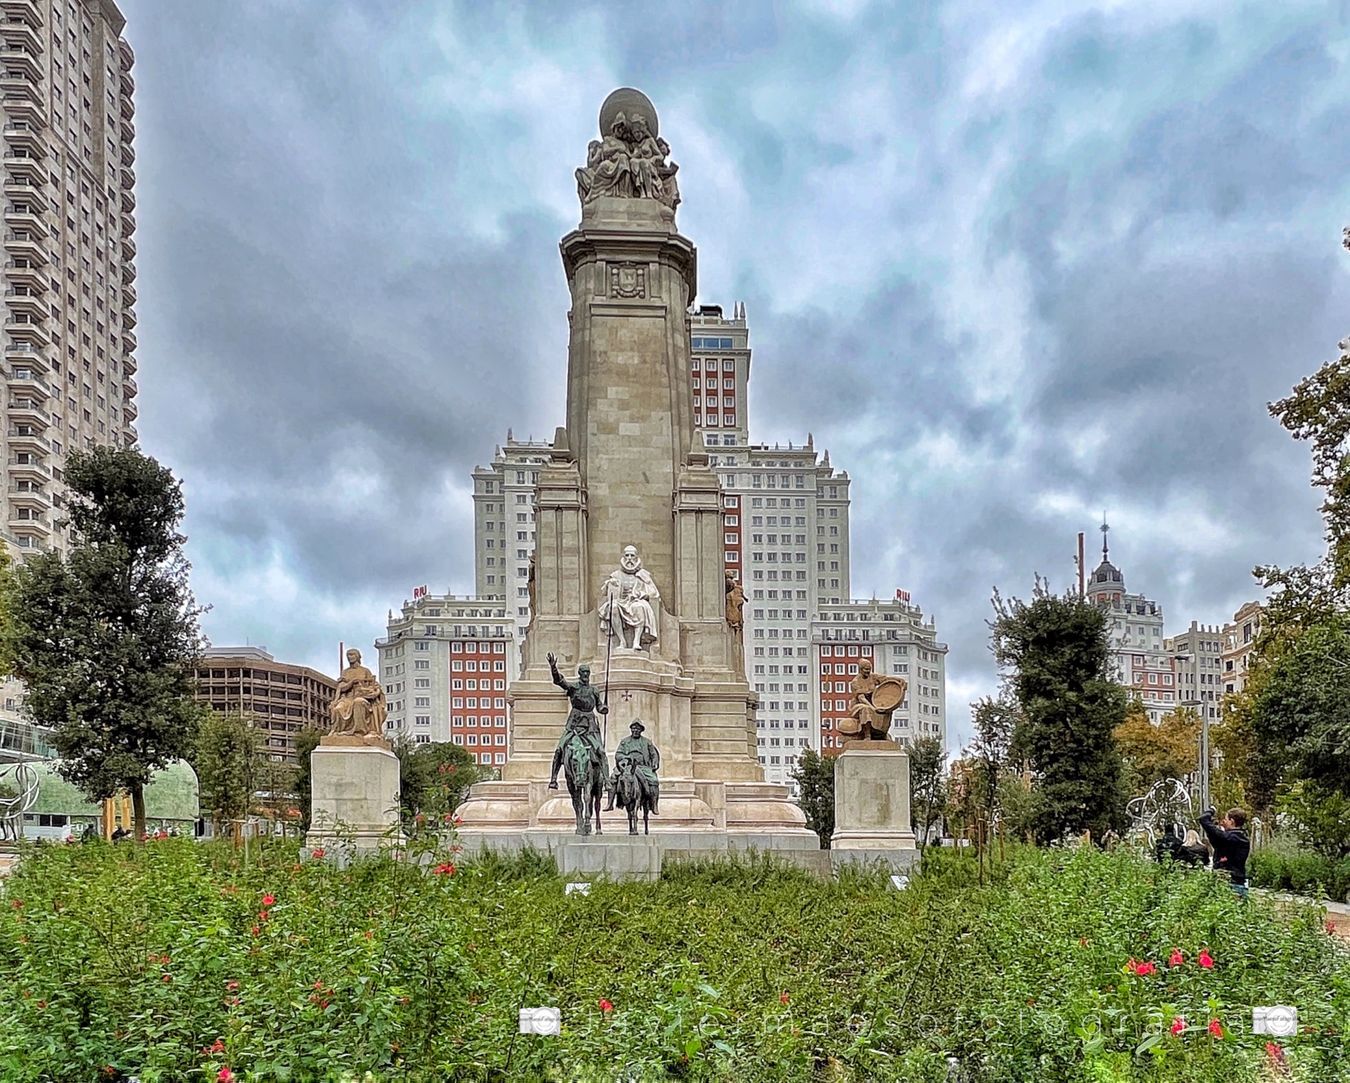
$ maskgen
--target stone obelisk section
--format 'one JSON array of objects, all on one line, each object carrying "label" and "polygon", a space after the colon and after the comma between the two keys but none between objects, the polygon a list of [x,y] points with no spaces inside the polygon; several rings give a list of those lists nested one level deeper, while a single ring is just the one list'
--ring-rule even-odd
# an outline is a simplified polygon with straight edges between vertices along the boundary
[{"label": "stone obelisk section", "polygon": [[[642,94],[616,91],[602,109],[602,136],[617,112],[620,135],[592,144],[591,168],[577,171],[584,206],[580,224],[559,246],[571,296],[566,426],[559,428],[536,494],[535,608],[524,646],[522,675],[511,687],[512,718],[509,756],[500,782],[477,784],[460,810],[466,844],[561,846],[576,824],[566,789],[547,789],[550,764],[568,712],[568,702],[551,681],[546,658],[551,651],[569,680],[586,663],[595,683],[610,690],[605,742],[610,755],[634,718],[642,719],[662,756],[660,813],[651,826],[667,850],[698,852],[748,846],[803,852],[819,846],[785,787],[765,783],[756,755],[755,696],[740,671],[739,647],[726,621],[721,491],[691,417],[689,311],[696,289],[696,250],[675,228],[674,167],[641,165],[642,139],[621,127],[642,108],[655,138],[655,114]],[[655,614],[658,636],[648,649],[607,649],[598,614],[608,578],[627,545],[635,546],[660,595]],[[618,812],[603,817],[606,834],[626,832],[626,819]],[[667,189],[653,176],[669,176]]]}]

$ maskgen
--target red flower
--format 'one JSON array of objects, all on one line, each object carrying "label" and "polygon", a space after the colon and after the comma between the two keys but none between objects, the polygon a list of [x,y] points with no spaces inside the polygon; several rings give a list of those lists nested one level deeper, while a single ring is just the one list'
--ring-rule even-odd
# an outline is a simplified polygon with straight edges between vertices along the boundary
[{"label": "red flower", "polygon": [[1083,937],[1080,937],[1078,942],[1080,947],[1086,947],[1088,943],[1087,938]]},{"label": "red flower", "polygon": [[1200,967],[1206,969],[1212,969],[1214,966],[1214,960],[1206,949],[1202,949],[1197,958],[1197,962]]},{"label": "red flower", "polygon": [[369,940],[369,939],[373,939],[373,930],[366,930],[364,933],[365,938]]},{"label": "red flower", "polygon": [[264,895],[262,899],[262,907],[272,907],[275,903],[275,897],[269,893]]},{"label": "red flower", "polygon": [[253,925],[251,928],[251,934],[256,937],[260,934],[260,927],[257,925]]},{"label": "red flower", "polygon": [[233,1083],[235,1077],[231,1070],[228,1066],[223,1066],[219,1071],[217,1077],[218,1083]]},{"label": "red flower", "polygon": [[1328,920],[1324,922],[1324,931],[1329,935],[1335,935],[1335,925],[1332,921]]},{"label": "red flower", "polygon": [[1141,962],[1134,965],[1134,973],[1138,976],[1147,976],[1156,972],[1156,965],[1151,962]]},{"label": "red flower", "polygon": [[171,982],[172,978],[172,974],[166,973],[162,975],[162,982],[167,983]]},{"label": "red flower", "polygon": [[1169,1029],[1171,1034],[1175,1036],[1181,1034],[1186,1028],[1186,1023],[1182,1017],[1175,1017]]},{"label": "red flower", "polygon": [[437,865],[432,872],[437,875],[453,875],[457,872],[454,864],[448,862]]},{"label": "red flower", "polygon": [[203,1048],[202,1052],[206,1055],[211,1055],[223,1052],[225,1047],[223,1041],[218,1037],[211,1045]]},{"label": "red flower", "polygon": [[1175,949],[1175,947],[1169,958],[1169,966],[1176,967],[1182,965],[1184,961],[1184,956],[1180,949]]},{"label": "red flower", "polygon": [[321,846],[320,848],[316,848],[311,851],[311,858],[320,859],[325,856],[325,850]]},{"label": "red flower", "polygon": [[599,1008],[604,1014],[612,1011],[614,1006],[613,1006],[612,1002],[605,998],[601,998],[598,1003]]},{"label": "red flower", "polygon": [[41,1010],[45,1009],[47,1005],[47,1001],[45,999],[41,999],[36,1002],[37,1009]]},{"label": "red flower", "polygon": [[15,899],[11,901],[11,907],[16,910],[23,908],[24,904],[23,900],[19,899]]},{"label": "red flower", "polygon": [[785,1005],[790,1002],[790,997],[788,991],[782,991],[779,997],[780,1003]]},{"label": "red flower", "polygon": [[1210,1035],[1215,1038],[1222,1038],[1224,1034],[1223,1026],[1218,1019],[1210,1019],[1208,1026],[1208,1030]]},{"label": "red flower", "polygon": [[236,980],[230,980],[226,982],[226,987],[227,991],[236,991],[239,987],[239,982]]}]

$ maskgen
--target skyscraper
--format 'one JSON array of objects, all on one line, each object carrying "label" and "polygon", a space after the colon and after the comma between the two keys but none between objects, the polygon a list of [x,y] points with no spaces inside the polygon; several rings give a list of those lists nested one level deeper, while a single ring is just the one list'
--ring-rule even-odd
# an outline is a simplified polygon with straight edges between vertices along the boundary
[{"label": "skyscraper", "polygon": [[4,499],[6,533],[19,553],[64,545],[64,533],[55,523],[61,516],[65,456],[101,444],[123,447],[136,443],[134,208],[133,50],[121,36],[125,21],[113,0],[4,0],[0,36],[0,110],[3,114],[4,228],[4,447],[7,476]]}]

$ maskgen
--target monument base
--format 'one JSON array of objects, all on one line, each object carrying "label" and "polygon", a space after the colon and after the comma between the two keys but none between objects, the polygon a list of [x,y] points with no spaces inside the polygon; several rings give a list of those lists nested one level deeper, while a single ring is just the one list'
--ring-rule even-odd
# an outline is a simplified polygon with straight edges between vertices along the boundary
[{"label": "monument base", "polygon": [[831,854],[834,865],[880,862],[895,868],[909,867],[917,854],[915,837],[911,826],[908,754],[903,746],[889,741],[852,742],[835,760],[835,830],[831,838]]},{"label": "monument base", "polygon": [[368,851],[402,846],[406,840],[401,830],[399,812],[399,760],[385,742],[365,743],[358,739],[336,741],[326,736],[311,754],[311,826],[306,838],[306,848],[316,847]]},{"label": "monument base", "polygon": [[619,809],[601,815],[602,834],[581,837],[570,831],[535,828],[519,830],[475,830],[461,827],[458,838],[468,859],[482,852],[510,855],[529,850],[552,855],[561,876],[584,880],[603,878],[657,880],[666,862],[744,858],[752,854],[791,864],[823,876],[831,872],[830,852],[821,849],[814,832],[780,831],[717,831],[675,828],[658,829],[653,822],[650,835],[628,835],[627,815]]}]

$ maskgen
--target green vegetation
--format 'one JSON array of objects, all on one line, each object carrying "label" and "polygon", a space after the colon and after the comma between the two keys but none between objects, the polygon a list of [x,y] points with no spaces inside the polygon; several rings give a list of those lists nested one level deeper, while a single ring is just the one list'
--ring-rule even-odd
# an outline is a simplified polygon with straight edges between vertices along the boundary
[{"label": "green vegetation", "polygon": [[[7,882],[0,918],[0,1076],[8,1080],[97,1079],[133,1072],[146,1082],[226,1079],[417,1079],[983,1081],[1191,1080],[1224,1083],[1262,1078],[1267,1039],[1249,1034],[1251,1005],[1296,1003],[1306,1029],[1279,1051],[1297,1080],[1333,1079],[1346,1052],[1350,963],[1311,908],[1283,915],[1259,900],[1244,904],[1210,875],[1165,869],[1124,852],[1015,848],[982,887],[971,859],[935,848],[906,891],[894,891],[885,877],[854,876],[828,883],[768,863],[675,867],[658,884],[595,884],[589,896],[566,896],[549,863],[536,857],[469,864],[442,850],[422,866],[378,860],[339,869],[324,861],[299,861],[294,846],[268,843],[247,862],[230,846],[170,840],[137,847],[92,844],[31,851]],[[564,1023],[559,1037],[519,1036],[516,1017],[521,1006],[558,1006]]]},{"label": "green vegetation", "polygon": [[823,848],[829,848],[835,825],[834,798],[835,766],[834,757],[821,755],[808,747],[802,750],[791,774],[798,787],[798,803],[806,816],[807,826],[818,834]]},{"label": "green vegetation", "polygon": [[1125,718],[1128,702],[1125,690],[1111,679],[1105,615],[1097,606],[1073,594],[1056,595],[1038,578],[1030,603],[994,595],[995,620],[991,622],[991,643],[1016,715],[1012,739],[1012,759],[1030,766],[1032,780],[1031,828],[1037,841],[1047,843],[1088,830],[1097,838],[1124,827],[1125,792],[1120,755],[1112,735]]},{"label": "green vegetation", "polygon": [[72,541],[67,559],[52,550],[34,556],[17,571],[9,641],[15,672],[27,685],[26,708],[36,722],[51,728],[63,774],[95,802],[124,791],[132,795],[137,837],[145,833],[144,788],[154,770],[191,754],[200,714],[192,698],[191,661],[201,641],[179,526],[185,509],[180,484],[167,468],[136,451],[102,447],[69,455],[65,476]]}]

